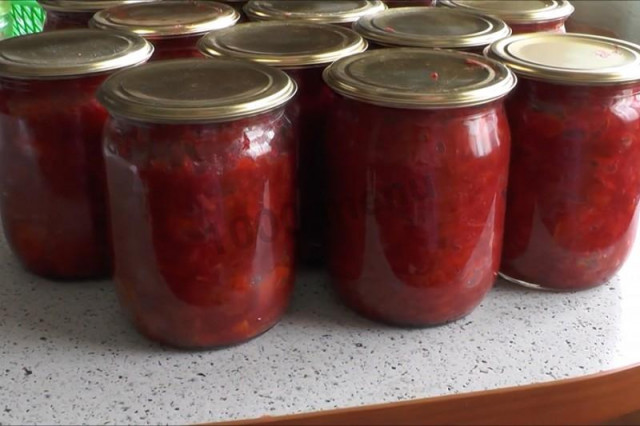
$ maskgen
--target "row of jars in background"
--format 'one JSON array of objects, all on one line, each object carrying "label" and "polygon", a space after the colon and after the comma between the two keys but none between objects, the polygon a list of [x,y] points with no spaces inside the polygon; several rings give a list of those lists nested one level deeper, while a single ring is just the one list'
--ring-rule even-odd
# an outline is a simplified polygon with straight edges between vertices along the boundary
[{"label": "row of jars in background", "polygon": [[[328,1],[315,0],[307,1],[270,0],[236,1],[232,0],[220,1],[228,6],[217,3],[208,7],[202,4],[198,7],[182,2],[165,1],[166,5],[162,9],[156,4],[152,16],[147,8],[134,6],[154,0],[40,0],[40,4],[48,11],[44,31],[61,29],[86,28],[96,13],[94,25],[100,28],[131,30],[154,42],[158,51],[174,48],[194,47],[195,41],[206,32],[227,27],[248,19],[255,21],[276,20],[297,20],[309,22],[350,26],[360,18],[376,14],[388,7],[407,6],[435,6],[436,0],[389,0],[384,3],[378,0]],[[517,33],[545,31],[564,32],[564,24],[574,10],[567,0],[513,0],[508,2],[492,0],[442,0],[439,4],[447,8],[495,16],[504,21]],[[453,18],[445,24],[451,25],[449,31],[443,34],[435,31],[431,34],[428,26],[421,28],[416,21],[400,30],[417,36],[468,35],[472,34],[481,35],[486,28],[474,28]],[[108,12],[99,12],[106,9],[113,9]],[[438,26],[443,27],[445,22],[440,22]],[[391,35],[391,39],[393,44],[397,44]]]},{"label": "row of jars in background", "polygon": [[[196,44],[205,32],[225,30],[218,39],[221,43],[211,52],[241,57],[289,69],[297,67],[298,81],[305,79],[303,95],[310,93],[303,105],[307,105],[301,116],[307,142],[301,149],[301,254],[306,261],[317,263],[322,261],[325,244],[326,200],[317,176],[322,176],[319,163],[322,120],[324,106],[320,65],[326,65],[342,56],[356,52],[364,47],[352,47],[353,40],[346,36],[324,35],[306,27],[289,27],[287,34],[280,33],[280,26],[235,25],[241,15],[230,6],[217,2],[135,1],[95,12],[85,10],[113,4],[105,1],[91,3],[66,0],[44,0],[43,4],[49,9],[48,29],[88,25],[98,29],[131,31],[144,37],[155,45],[153,60],[201,56]],[[504,11],[501,3],[489,1],[442,1],[451,8],[414,7],[385,10],[385,5],[378,1],[251,1],[243,7],[252,19],[277,22],[288,21],[344,24],[354,29],[374,47],[419,47],[456,49],[479,53],[491,43],[511,34],[511,28],[503,21],[495,17],[475,13],[481,11],[500,14],[519,30],[557,31],[564,28],[564,23],[574,9],[567,1],[535,1],[510,3],[511,7]],[[431,1],[418,1],[423,5],[433,5]],[[83,11],[69,12],[74,7]],[[74,19],[64,18],[70,14]]]},{"label": "row of jars in background", "polygon": [[[119,73],[102,86],[99,103],[93,94],[111,72],[143,63],[151,54],[151,45],[133,34],[110,31],[54,32],[0,42],[0,162],[3,222],[10,245],[28,269],[49,277],[77,278],[109,273],[109,236],[113,235],[116,279],[120,296],[142,331],[154,339],[181,346],[225,345],[251,338],[274,324],[286,306],[293,280],[296,159],[326,181],[313,184],[327,209],[328,264],[337,288],[349,305],[371,318],[403,325],[431,325],[453,320],[471,311],[493,284],[500,262],[511,135],[502,102],[516,82],[507,67],[477,55],[420,49],[375,49],[365,53],[366,43],[355,32],[338,26],[279,22],[243,24],[209,34],[198,44],[206,56],[234,56],[251,62],[218,59],[159,62]],[[587,36],[538,34],[510,37],[494,43],[487,54],[503,62],[523,78],[507,109],[514,138],[502,267],[509,279],[556,289],[584,289],[608,280],[622,264],[633,242],[640,194],[638,47],[622,41]],[[106,178],[100,141],[107,106],[113,117],[105,132]],[[111,212],[112,234],[108,233],[107,204]],[[110,203],[106,201],[105,180],[109,182]]]}]

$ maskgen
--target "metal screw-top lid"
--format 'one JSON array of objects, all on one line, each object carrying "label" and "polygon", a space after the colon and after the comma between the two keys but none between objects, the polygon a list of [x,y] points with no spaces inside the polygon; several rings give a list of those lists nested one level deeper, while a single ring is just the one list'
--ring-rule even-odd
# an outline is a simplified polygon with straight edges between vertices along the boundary
[{"label": "metal screw-top lid", "polygon": [[198,46],[201,52],[209,56],[231,56],[255,61],[283,68],[292,68],[326,64],[333,62],[339,58],[366,50],[367,44],[361,36],[351,30],[337,26],[295,21],[272,21],[247,23],[211,33],[201,39]]},{"label": "metal screw-top lid", "polygon": [[40,5],[47,10],[66,12],[95,12],[100,10],[125,4],[145,2],[156,1],[158,0],[38,0]]},{"label": "metal screw-top lid", "polygon": [[509,24],[542,22],[568,18],[574,11],[574,7],[566,0],[440,0],[440,4],[446,6],[459,8],[478,13],[493,15],[502,19]]},{"label": "metal screw-top lid", "polygon": [[519,75],[538,80],[567,83],[577,85],[595,85],[624,83],[640,81],[640,46],[626,41],[586,34],[566,34],[535,33],[512,36],[494,43],[487,51],[487,55],[504,63]]},{"label": "metal screw-top lid", "polygon": [[239,13],[231,6],[217,2],[203,1],[176,1],[164,0],[150,3],[129,4],[103,10],[95,14],[89,25],[95,28],[128,30],[143,36],[171,37],[188,35],[203,34],[210,31],[233,26],[240,18]]},{"label": "metal screw-top lid", "polygon": [[114,74],[100,87],[97,98],[111,113],[138,120],[153,122],[187,123],[227,121],[254,115],[274,109],[284,104],[294,96],[297,88],[292,79],[282,71],[259,63],[229,58],[218,58],[214,59],[191,59],[155,62]]},{"label": "metal screw-top lid", "polygon": [[128,32],[81,29],[56,31],[23,36],[0,41],[0,76],[22,79],[53,79],[102,73],[145,63],[153,53],[153,46],[142,37]]},{"label": "metal screw-top lid", "polygon": [[471,106],[487,103],[505,96],[513,89],[516,83],[516,77],[507,67],[497,62],[478,55],[445,50],[436,50],[417,48],[400,48],[396,49],[379,49],[343,58],[328,67],[324,73],[325,82],[335,91],[344,96],[365,102],[389,107],[413,109],[433,109]]},{"label": "metal screw-top lid", "polygon": [[333,24],[354,22],[361,17],[387,9],[385,4],[378,0],[316,0],[252,0],[245,7],[246,14],[253,20],[302,20],[320,23]]},{"label": "metal screw-top lid", "polygon": [[511,34],[511,30],[503,20],[493,17],[451,9],[419,7],[408,7],[391,9],[362,18],[354,24],[354,29],[366,39],[383,45],[413,47],[463,49],[484,47]]}]

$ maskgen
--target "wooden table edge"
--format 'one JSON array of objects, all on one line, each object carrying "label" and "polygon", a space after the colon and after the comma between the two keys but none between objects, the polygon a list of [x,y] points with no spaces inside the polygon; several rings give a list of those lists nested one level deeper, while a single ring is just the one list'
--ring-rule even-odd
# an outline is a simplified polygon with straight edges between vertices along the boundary
[{"label": "wooden table edge", "polygon": [[398,402],[274,417],[263,417],[256,419],[228,422],[208,423],[212,425],[341,425],[480,424],[537,424],[600,424],[640,410],[640,363],[635,365],[581,377],[528,385]]}]

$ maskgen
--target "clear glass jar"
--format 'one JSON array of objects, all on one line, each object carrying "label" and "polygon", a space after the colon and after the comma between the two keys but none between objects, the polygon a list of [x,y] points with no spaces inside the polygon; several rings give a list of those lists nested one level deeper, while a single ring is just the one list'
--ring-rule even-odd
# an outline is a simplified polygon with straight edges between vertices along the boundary
[{"label": "clear glass jar", "polygon": [[376,50],[339,60],[325,71],[325,80],[338,94],[339,100],[330,115],[327,138],[330,222],[329,267],[336,289],[348,305],[363,315],[382,322],[410,326],[437,325],[461,318],[477,306],[492,286],[498,271],[501,249],[510,145],[510,134],[502,99],[514,87],[516,80],[512,73],[499,63],[471,54],[424,49],[403,48]]},{"label": "clear glass jar", "polygon": [[90,23],[91,27],[102,29],[111,29],[131,31],[144,37],[154,44],[155,49],[152,60],[163,60],[185,58],[202,57],[197,48],[198,40],[205,34],[212,31],[230,27],[236,24],[241,16],[232,6],[212,1],[178,1],[164,0],[159,2],[123,5],[97,12]]},{"label": "clear glass jar", "polygon": [[107,8],[128,3],[155,1],[153,0],[38,0],[39,4],[46,10],[46,16],[43,31],[47,31],[67,29],[85,29],[89,27],[89,22],[94,14],[98,11]]},{"label": "clear glass jar", "polygon": [[353,26],[354,30],[364,37],[372,45],[380,47],[412,47],[452,49],[481,54],[488,45],[511,34],[511,29],[498,18],[447,8],[405,7],[403,8],[391,9],[361,18]]},{"label": "clear glass jar", "polygon": [[[104,165],[101,150],[101,137],[107,113],[95,100],[95,91],[111,72],[147,61],[153,48],[139,36],[90,30],[73,30],[32,35],[6,40],[0,46],[0,166],[0,210],[6,237],[12,250],[27,269],[42,276],[58,279],[76,279],[109,275],[110,270],[110,254]],[[58,47],[55,51],[48,47],[53,44]]]},{"label": "clear glass jar", "polygon": [[324,258],[326,227],[326,210],[324,158],[324,140],[327,113],[332,109],[334,96],[321,77],[325,66],[342,57],[364,51],[368,45],[357,33],[342,27],[303,22],[290,22],[276,21],[246,23],[224,30],[213,32],[202,39],[199,46],[205,56],[229,56],[268,64],[283,70],[298,83],[298,94],[290,106],[290,111],[296,118],[298,138],[299,160],[298,170],[300,198],[299,220],[300,224],[299,247],[302,260],[308,263],[321,263]]},{"label": "clear glass jar", "polygon": [[293,1],[287,0],[250,0],[244,8],[246,14],[251,21],[295,20],[323,24],[336,24],[351,28],[352,24],[360,18],[367,15],[374,14],[386,9],[386,5],[381,0],[297,0]]},{"label": "clear glass jar", "polygon": [[579,290],[599,285],[610,279],[623,264],[635,240],[640,199],[640,46],[617,40],[584,35],[537,35],[508,38],[491,47],[490,55],[502,60],[521,76],[521,83],[507,104],[513,136],[513,147],[502,272],[507,279],[524,285],[562,290]]},{"label": "clear glass jar", "polygon": [[446,6],[483,14],[496,16],[506,22],[515,34],[539,32],[566,33],[565,23],[574,11],[574,7],[566,0],[441,0],[440,4]]},{"label": "clear glass jar", "polygon": [[[224,346],[242,342],[263,333],[277,322],[287,307],[294,281],[295,142],[291,124],[285,113],[286,104],[295,93],[296,86],[286,74],[263,65],[228,59],[161,61],[117,75],[107,81],[99,91],[99,100],[113,113],[105,132],[105,150],[111,209],[115,262],[115,280],[121,302],[141,332],[153,340],[178,347],[203,347]],[[210,85],[212,79],[226,85]]]}]

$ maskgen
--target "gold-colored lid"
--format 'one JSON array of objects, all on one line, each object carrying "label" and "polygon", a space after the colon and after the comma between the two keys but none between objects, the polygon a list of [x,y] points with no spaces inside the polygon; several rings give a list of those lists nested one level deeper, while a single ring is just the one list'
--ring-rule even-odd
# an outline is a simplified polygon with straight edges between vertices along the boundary
[{"label": "gold-colored lid", "polygon": [[367,44],[361,36],[349,29],[338,26],[295,21],[267,21],[261,22],[244,23],[233,27],[211,33],[201,39],[198,45],[201,52],[208,56],[230,56],[254,61],[283,68],[293,68],[317,65],[330,63],[342,57],[366,50]]},{"label": "gold-colored lid", "polygon": [[353,22],[362,17],[386,9],[385,3],[378,0],[252,0],[245,7],[245,13],[253,20],[302,20],[319,23],[332,24]]},{"label": "gold-colored lid", "polygon": [[95,14],[90,23],[91,27],[102,29],[117,29],[131,31],[143,36],[171,37],[206,33],[215,30],[232,26],[239,20],[240,14],[231,6],[213,1],[176,1],[164,0],[150,3],[130,4],[103,10]]},{"label": "gold-colored lid", "polygon": [[95,12],[100,10],[125,4],[145,2],[155,1],[157,0],[38,0],[38,3],[47,10],[66,12]]},{"label": "gold-colored lid", "polygon": [[440,4],[446,6],[459,8],[474,12],[497,16],[509,24],[514,23],[528,23],[550,21],[569,17],[574,11],[574,7],[566,0],[440,0]]},{"label": "gold-colored lid", "polygon": [[153,53],[153,46],[143,38],[132,33],[116,31],[104,31],[89,29],[78,29],[47,32],[7,39],[0,41],[0,76],[22,79],[52,79],[102,73],[145,63]]},{"label": "gold-colored lid", "polygon": [[419,48],[376,49],[344,58],[329,66],[324,73],[324,79],[331,88],[344,96],[369,103],[390,107],[413,109],[431,109],[461,107],[483,104],[506,96],[516,84],[516,77],[508,68],[497,62],[478,55],[445,50],[435,50]]},{"label": "gold-colored lid", "polygon": [[535,33],[512,36],[499,41],[489,47],[487,55],[504,63],[519,75],[538,80],[569,83],[578,85],[611,84],[640,81],[640,46],[626,41],[592,35],[571,33],[567,34]]},{"label": "gold-colored lid", "polygon": [[391,9],[359,19],[354,25],[354,30],[370,41],[385,45],[413,47],[462,49],[486,46],[511,34],[511,30],[503,20],[493,17],[451,9],[419,7],[405,7]]},{"label": "gold-colored lid", "polygon": [[226,121],[258,114],[283,105],[294,96],[297,88],[292,79],[282,71],[259,63],[229,58],[218,58],[214,59],[191,59],[154,62],[115,74],[108,79],[98,91],[98,100],[113,114],[143,121],[178,123],[189,123]]}]

